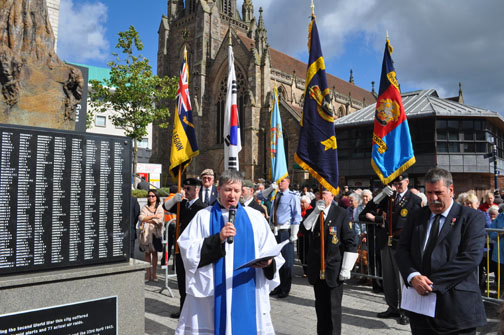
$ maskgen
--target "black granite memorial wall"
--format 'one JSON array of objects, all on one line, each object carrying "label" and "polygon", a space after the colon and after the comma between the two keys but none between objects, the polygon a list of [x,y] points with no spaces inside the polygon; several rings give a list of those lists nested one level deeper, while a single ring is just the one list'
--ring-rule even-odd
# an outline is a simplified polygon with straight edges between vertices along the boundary
[{"label": "black granite memorial wall", "polygon": [[0,125],[0,275],[4,274],[129,260],[129,223],[131,184],[131,142],[130,138],[32,127]]}]

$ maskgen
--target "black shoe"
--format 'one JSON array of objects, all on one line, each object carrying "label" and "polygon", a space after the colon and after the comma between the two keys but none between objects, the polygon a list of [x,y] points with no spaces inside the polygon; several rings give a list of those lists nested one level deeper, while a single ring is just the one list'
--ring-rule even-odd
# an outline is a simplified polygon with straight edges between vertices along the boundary
[{"label": "black shoe", "polygon": [[410,317],[408,317],[403,313],[401,313],[399,318],[398,323],[402,325],[408,325],[410,323],[409,318]]},{"label": "black shoe", "polygon": [[277,297],[280,298],[285,298],[289,296],[289,294],[287,293],[280,292],[282,293],[279,293]]},{"label": "black shoe", "polygon": [[373,293],[377,293],[377,294],[379,293],[383,293],[383,290],[379,287],[373,287],[372,291]]},{"label": "black shoe", "polygon": [[399,312],[395,311],[391,308],[390,307],[384,312],[378,313],[377,316],[379,318],[393,318],[398,317],[400,316]]},{"label": "black shoe", "polygon": [[276,289],[272,290],[274,291],[271,291],[269,295],[272,296],[279,295],[280,293],[280,291]]},{"label": "black shoe", "polygon": [[170,316],[172,318],[176,318],[177,320],[180,316],[180,312],[174,312],[176,313],[171,313]]}]

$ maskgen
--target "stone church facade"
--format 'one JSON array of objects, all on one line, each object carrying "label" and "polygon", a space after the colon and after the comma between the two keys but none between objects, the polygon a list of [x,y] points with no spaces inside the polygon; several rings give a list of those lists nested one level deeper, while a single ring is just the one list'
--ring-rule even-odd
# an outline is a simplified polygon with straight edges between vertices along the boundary
[{"label": "stone church facade", "polygon": [[[234,55],[238,89],[238,107],[243,149],[239,156],[240,169],[248,179],[267,178],[270,164],[269,149],[269,125],[273,99],[272,93],[274,85],[278,88],[287,162],[290,175],[294,174],[295,163],[293,158],[297,147],[300,119],[303,106],[306,69],[307,65],[269,46],[261,8],[258,20],[254,15],[252,0],[244,0],[240,13],[236,5],[236,0],[185,0],[168,0],[168,16],[163,15],[159,29],[158,66],[158,76],[178,76],[185,46],[188,52],[190,94],[197,139],[200,153],[187,168],[187,175],[198,175],[204,168],[212,168],[219,174],[224,168],[223,137],[223,126],[228,68],[228,47],[230,33]],[[337,117],[345,116],[368,105],[376,103],[376,94],[354,85],[352,75],[348,82],[328,74],[328,83],[331,90],[331,103]],[[163,164],[164,177],[162,183],[168,185],[172,181],[168,176],[172,127],[161,129],[155,125],[153,136],[153,160]],[[170,102],[170,111],[175,112],[174,102]]]}]

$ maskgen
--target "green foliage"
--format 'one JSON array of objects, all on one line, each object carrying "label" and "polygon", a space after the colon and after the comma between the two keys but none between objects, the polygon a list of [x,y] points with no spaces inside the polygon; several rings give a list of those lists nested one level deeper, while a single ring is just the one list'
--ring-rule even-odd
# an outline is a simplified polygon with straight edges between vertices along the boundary
[{"label": "green foliage", "polygon": [[[135,28],[131,25],[128,30],[120,33],[116,48],[121,49],[123,58],[114,53],[116,60],[107,63],[111,70],[109,79],[105,79],[101,82],[97,80],[91,80],[90,104],[95,113],[103,113],[110,109],[116,112],[110,116],[112,124],[123,129],[126,135],[134,140],[134,171],[136,174],[136,162],[137,142],[147,135],[147,126],[157,120],[158,125],[163,128],[168,125],[169,111],[166,105],[166,100],[175,98],[177,89],[177,77],[165,77],[161,78],[153,74],[148,59],[137,53],[143,49],[143,45]],[[87,117],[88,125],[94,118],[92,110]]]},{"label": "green foliage", "polygon": [[131,191],[131,195],[136,198],[143,198],[147,197],[148,192],[149,191],[136,189]]}]

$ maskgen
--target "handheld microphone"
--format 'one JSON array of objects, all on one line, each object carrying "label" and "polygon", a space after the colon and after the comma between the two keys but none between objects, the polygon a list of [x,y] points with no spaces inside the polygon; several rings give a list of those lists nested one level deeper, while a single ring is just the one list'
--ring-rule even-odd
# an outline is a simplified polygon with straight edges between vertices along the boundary
[{"label": "handheld microphone", "polygon": [[[236,208],[235,206],[231,206],[229,209],[229,219],[228,221],[232,224],[234,224],[236,213]],[[234,237],[232,236],[228,236],[227,239],[227,243],[232,244],[234,240]]]}]

